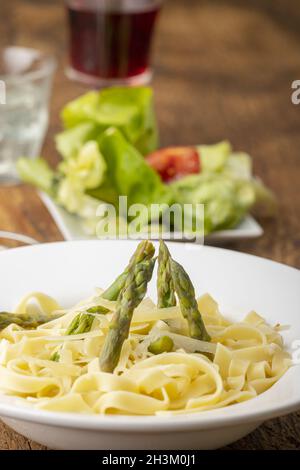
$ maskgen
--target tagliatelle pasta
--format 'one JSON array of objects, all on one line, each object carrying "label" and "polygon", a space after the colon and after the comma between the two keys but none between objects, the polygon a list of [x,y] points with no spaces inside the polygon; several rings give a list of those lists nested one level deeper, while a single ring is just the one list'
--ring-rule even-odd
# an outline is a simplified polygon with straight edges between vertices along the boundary
[{"label": "tagliatelle pasta", "polygon": [[[32,293],[22,299],[17,308],[17,314],[39,309],[44,313],[64,313],[61,317],[44,324],[33,330],[24,330],[13,323],[0,332],[0,393],[14,396],[41,410],[96,414],[119,414],[144,415],[190,413],[226,406],[253,398],[273,385],[285,372],[291,364],[290,356],[284,349],[283,341],[278,327],[271,327],[258,313],[250,312],[242,322],[232,323],[220,313],[217,304],[208,293],[197,300],[208,334],[212,337],[211,342],[201,341],[188,337],[186,320],[183,318],[179,307],[158,309],[150,299],[144,299],[134,313],[128,339],[124,342],[118,364],[113,373],[107,373],[100,370],[99,357],[117,303],[100,298],[101,290],[97,290],[95,295],[68,310],[62,310],[55,300],[40,293]],[[88,308],[100,305],[110,309],[109,314],[95,314],[91,330],[87,333],[66,335],[66,330],[73,318],[80,312],[86,313]],[[148,350],[150,343],[163,336],[169,336],[174,344],[173,351],[154,355]],[[54,360],[55,354],[59,354],[59,360]]]}]

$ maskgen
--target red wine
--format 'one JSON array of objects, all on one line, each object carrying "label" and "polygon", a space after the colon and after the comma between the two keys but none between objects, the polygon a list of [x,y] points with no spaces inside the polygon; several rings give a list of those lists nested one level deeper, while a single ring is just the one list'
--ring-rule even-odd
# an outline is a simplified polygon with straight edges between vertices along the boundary
[{"label": "red wine", "polygon": [[140,75],[148,69],[152,34],[159,9],[159,2],[154,0],[124,1],[118,3],[122,6],[119,10],[114,2],[106,2],[110,7],[103,8],[103,0],[93,0],[91,1],[75,0],[68,3],[68,16],[70,28],[70,59],[72,68],[84,74],[106,79],[121,79]]}]

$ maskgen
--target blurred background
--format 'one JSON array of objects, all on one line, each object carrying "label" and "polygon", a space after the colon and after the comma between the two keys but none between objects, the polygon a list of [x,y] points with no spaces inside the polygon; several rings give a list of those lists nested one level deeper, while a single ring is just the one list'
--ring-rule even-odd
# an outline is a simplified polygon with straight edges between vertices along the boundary
[{"label": "blurred background", "polygon": [[[274,109],[289,110],[289,118],[297,125],[299,113],[297,107],[290,106],[291,83],[299,75],[299,55],[298,51],[300,15],[298,0],[187,0],[166,0],[158,24],[153,48],[154,80],[158,115],[163,128],[162,138],[164,143],[191,143],[190,136],[195,141],[213,141],[225,135],[240,147],[245,146],[245,133],[249,135],[249,142],[263,134],[265,140],[271,130],[265,132],[264,125],[272,125]],[[1,46],[14,44],[31,47],[54,53],[60,63],[55,79],[52,106],[52,124],[48,140],[51,148],[51,133],[59,129],[59,111],[64,103],[84,92],[86,88],[70,82],[64,75],[64,68],[67,58],[67,21],[63,0],[2,0],[0,7],[1,18],[0,31]],[[287,123],[278,120],[277,129],[273,129],[274,134],[287,127]],[[195,113],[198,119],[189,119],[190,113]],[[260,111],[264,112],[264,123],[260,118]]]},{"label": "blurred background", "polygon": [[[235,248],[265,255],[278,260],[300,265],[299,246],[299,211],[297,187],[299,183],[300,107],[291,103],[291,83],[299,77],[300,63],[299,45],[300,27],[300,12],[297,0],[177,0],[166,0],[157,24],[153,47],[153,58],[155,103],[160,129],[161,146],[203,143],[211,143],[227,138],[237,150],[244,150],[253,156],[255,171],[278,196],[280,204],[280,220],[269,222],[270,228],[263,239],[253,242],[237,244]],[[63,0],[2,0],[0,6],[0,46],[13,45],[28,46],[54,54],[58,62],[50,105],[50,122],[42,153],[52,163],[57,162],[58,158],[54,145],[53,137],[61,128],[59,113],[65,103],[87,91],[88,87],[69,80],[64,73],[68,60],[68,34],[66,13]],[[62,237],[32,189],[25,187],[0,188],[0,229],[23,231],[37,239],[52,240]],[[33,225],[27,219],[34,220]],[[26,218],[20,216],[25,212]]]}]

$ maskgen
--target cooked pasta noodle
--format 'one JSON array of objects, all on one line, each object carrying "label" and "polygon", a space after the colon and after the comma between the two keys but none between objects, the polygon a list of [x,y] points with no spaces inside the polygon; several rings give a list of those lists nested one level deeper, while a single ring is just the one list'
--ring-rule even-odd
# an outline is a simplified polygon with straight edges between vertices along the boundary
[{"label": "cooked pasta noodle", "polygon": [[[188,337],[186,320],[182,316],[179,307],[157,308],[149,298],[144,299],[134,313],[128,339],[124,342],[118,364],[112,374],[100,371],[99,356],[117,303],[100,298],[101,290],[97,290],[94,296],[68,310],[63,311],[56,301],[41,293],[32,293],[21,300],[15,312],[24,313],[37,309],[44,313],[61,311],[64,315],[33,330],[25,330],[14,324],[9,325],[0,334],[0,393],[16,396],[39,409],[44,410],[96,414],[156,415],[166,413],[173,414],[195,412],[226,406],[253,398],[268,389],[283,375],[290,365],[290,355],[285,352],[279,326],[271,327],[258,313],[250,312],[242,322],[231,323],[219,311],[217,304],[208,293],[197,300],[206,327],[212,339],[209,343]],[[66,336],[66,329],[75,315],[97,305],[101,305],[111,310],[106,315],[95,313],[91,330],[87,333]],[[162,336],[170,336],[174,345],[173,351],[154,355],[148,351],[149,343]],[[59,361],[52,360],[54,354],[59,352]]]}]

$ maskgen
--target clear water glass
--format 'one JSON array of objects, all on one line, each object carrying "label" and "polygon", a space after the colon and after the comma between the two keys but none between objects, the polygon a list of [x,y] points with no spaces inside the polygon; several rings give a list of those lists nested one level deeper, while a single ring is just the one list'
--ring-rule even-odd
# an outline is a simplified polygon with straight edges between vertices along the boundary
[{"label": "clear water glass", "polygon": [[0,184],[10,184],[19,181],[16,169],[16,161],[21,156],[36,158],[40,153],[43,142],[48,125],[48,106],[53,75],[56,65],[53,57],[33,49],[11,46],[0,51]]}]

